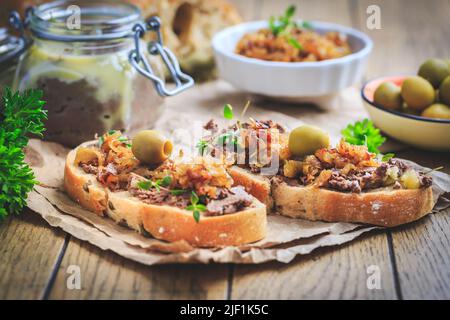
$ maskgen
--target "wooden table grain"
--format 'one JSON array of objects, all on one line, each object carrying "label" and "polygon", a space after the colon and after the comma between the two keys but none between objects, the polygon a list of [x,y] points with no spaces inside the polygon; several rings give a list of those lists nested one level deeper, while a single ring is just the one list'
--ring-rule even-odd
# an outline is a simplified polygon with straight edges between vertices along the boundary
[{"label": "wooden table grain", "polygon": [[[104,251],[49,226],[38,216],[25,209],[22,215],[8,218],[0,224],[0,299],[242,299],[450,299],[450,210],[429,216],[417,222],[401,227],[373,232],[339,247],[320,249],[310,255],[297,258],[289,264],[273,263],[254,265],[213,264],[209,265],[171,265],[148,267],[125,259],[108,251]],[[298,15],[305,19],[329,21],[355,27],[369,34],[376,43],[368,68],[367,78],[385,74],[410,73],[417,69],[418,64],[429,57],[450,57],[450,0],[289,0],[234,0],[245,20],[267,19],[270,15],[281,13],[291,2],[297,5]],[[399,152],[398,156],[410,159],[429,167],[445,166],[444,172],[450,173],[450,154],[425,152],[413,149]],[[367,6],[376,4],[381,8],[381,30],[367,30]],[[81,273],[81,290],[67,289],[68,266],[79,266]],[[381,289],[367,289],[367,268],[372,265],[379,267],[381,278]]]}]

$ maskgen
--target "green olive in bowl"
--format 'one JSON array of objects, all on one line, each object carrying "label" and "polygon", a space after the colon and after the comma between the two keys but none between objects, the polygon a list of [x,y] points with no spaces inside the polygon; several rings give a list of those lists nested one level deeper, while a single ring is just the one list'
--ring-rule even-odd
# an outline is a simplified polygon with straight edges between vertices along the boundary
[{"label": "green olive in bowl", "polygon": [[440,59],[429,59],[421,65],[419,70],[418,75],[427,80],[433,85],[433,87],[437,89],[445,78],[450,75],[450,69],[448,64],[446,60]]},{"label": "green olive in bowl", "polygon": [[450,76],[446,78],[442,83],[439,90],[439,95],[440,101],[444,103],[445,104],[450,106]]},{"label": "green olive in bowl", "polygon": [[330,143],[330,138],[328,134],[324,131],[316,126],[308,125],[303,125],[292,130],[289,136],[289,149],[291,153],[295,156],[300,157],[313,154],[320,149],[329,147]]},{"label": "green olive in bowl", "polygon": [[391,82],[384,82],[377,88],[374,94],[374,102],[387,109],[397,110],[401,109],[403,104],[403,100],[401,95],[401,91],[400,87],[395,84]]},{"label": "green olive in bowl", "polygon": [[435,90],[433,87],[428,81],[421,77],[416,76],[407,78],[403,83],[402,87],[401,92],[403,99],[409,107],[418,110],[422,110],[429,106],[435,102],[436,94]]},{"label": "green olive in bowl", "polygon": [[133,137],[132,142],[132,151],[135,157],[143,163],[148,164],[159,164],[163,162],[168,159],[172,152],[173,146],[172,142],[163,136],[160,132],[153,130],[144,130],[139,132]]},{"label": "green olive in bowl", "polygon": [[450,107],[444,104],[438,103],[436,103],[425,109],[421,114],[423,117],[441,119],[450,119]]}]

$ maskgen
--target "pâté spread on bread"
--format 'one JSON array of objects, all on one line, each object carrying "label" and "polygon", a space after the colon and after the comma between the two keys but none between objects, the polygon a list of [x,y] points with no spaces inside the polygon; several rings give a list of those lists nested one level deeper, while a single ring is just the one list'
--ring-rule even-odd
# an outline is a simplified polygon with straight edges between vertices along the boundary
[{"label": "p\u00e2t\u00e9 spread on bread", "polygon": [[[356,124],[361,132],[363,126],[374,137],[369,139],[369,145],[351,144],[343,138],[335,148],[331,147],[328,134],[315,126],[303,125],[289,132],[280,125],[270,120],[264,121],[251,119],[247,122],[236,122],[221,131],[212,119],[204,126],[210,133],[203,138],[203,152],[214,154],[222,150],[230,156],[232,166],[228,169],[235,182],[245,187],[247,191],[280,214],[292,217],[301,217],[312,220],[359,222],[387,226],[400,224],[415,220],[430,212],[433,206],[432,179],[429,173],[417,171],[405,162],[390,155],[381,155],[376,148],[385,141],[376,129],[367,120]],[[249,137],[258,141],[258,147],[251,152],[249,148]],[[333,207],[325,201],[329,198],[342,204],[342,208]],[[248,134],[248,128],[253,128],[252,135]],[[260,157],[263,149],[267,157]],[[404,215],[395,211],[404,210]],[[268,171],[269,167],[277,170]]]},{"label": "p\u00e2t\u00e9 spread on bread", "polygon": [[[226,165],[211,158],[203,157],[188,158],[180,157],[169,158],[172,148],[171,142],[154,130],[140,131],[131,141],[124,137],[120,131],[111,131],[102,136],[96,141],[86,143],[73,150],[67,159],[65,174],[65,187],[71,197],[90,210],[100,215],[109,216],[119,223],[130,227],[142,233],[164,240],[171,241],[184,240],[195,246],[211,246],[234,245],[257,241],[265,236],[266,220],[266,210],[263,204],[245,191],[243,187],[233,185],[233,180],[226,170]],[[141,155],[140,160],[135,155]]]}]

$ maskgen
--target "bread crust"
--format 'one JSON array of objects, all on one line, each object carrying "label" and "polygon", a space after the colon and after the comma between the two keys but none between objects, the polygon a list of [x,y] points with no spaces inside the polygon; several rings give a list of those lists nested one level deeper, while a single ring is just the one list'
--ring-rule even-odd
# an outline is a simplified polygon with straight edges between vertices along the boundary
[{"label": "bread crust", "polygon": [[99,183],[94,175],[85,173],[82,169],[73,165],[77,149],[73,149],[68,155],[66,160],[64,185],[67,192],[71,198],[79,203],[85,208],[102,216],[108,216],[118,223],[129,227],[143,234],[147,233],[158,239],[171,242],[180,240],[184,240],[195,247],[215,247],[245,244],[255,242],[265,237],[267,225],[266,206],[255,198],[252,204],[245,210],[236,213],[219,216],[201,216],[199,223],[194,220],[192,212],[171,206],[147,204],[134,197],[127,191],[113,192]]},{"label": "bread crust", "polygon": [[105,215],[107,207],[107,200],[108,196],[104,187],[97,181],[95,176],[86,173],[73,165],[76,153],[73,149],[67,156],[65,165],[64,184],[65,189],[71,198],[85,208],[101,216]]},{"label": "bread crust", "polygon": [[248,193],[252,195],[260,201],[265,204],[269,211],[274,207],[274,202],[272,196],[272,190],[270,178],[262,175],[251,173],[249,170],[241,168],[237,166],[233,166],[228,169],[229,174],[232,176],[235,185],[239,185],[244,187]]},{"label": "bread crust", "polygon": [[386,188],[363,193],[345,193],[309,186],[292,186],[283,181],[273,185],[273,195],[277,211],[282,215],[294,218],[302,218],[314,221],[318,220],[330,222],[351,222],[369,224],[387,227],[392,227],[411,222],[419,219],[432,211],[434,205],[431,187],[414,190],[396,190]]}]

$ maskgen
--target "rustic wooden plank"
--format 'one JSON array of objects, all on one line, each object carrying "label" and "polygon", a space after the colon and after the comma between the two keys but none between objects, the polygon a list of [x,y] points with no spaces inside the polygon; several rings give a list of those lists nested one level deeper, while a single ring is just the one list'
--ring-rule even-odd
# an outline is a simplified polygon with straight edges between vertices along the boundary
[{"label": "rustic wooden plank", "polygon": [[[353,242],[337,248],[328,248],[315,253],[311,256],[301,257],[288,265],[277,263],[272,263],[260,266],[235,266],[231,299],[252,299],[256,298],[269,299],[360,299],[364,298],[383,299],[396,299],[394,278],[388,248],[387,238],[384,232],[378,232],[375,236],[367,235]],[[336,22],[346,25],[352,25],[349,2],[340,0],[341,1],[298,1],[298,15],[304,19]],[[379,267],[381,278],[381,290],[368,290],[366,283],[368,275],[367,268],[373,264]],[[282,12],[292,1],[265,1],[260,13],[265,18],[276,12]]]},{"label": "rustic wooden plank", "polygon": [[[450,57],[450,43],[442,39],[450,39],[450,25],[448,21],[450,14],[450,2],[445,0],[427,1],[414,0],[382,1],[363,0],[365,1],[354,1],[357,22],[361,30],[368,33],[374,39],[375,45],[368,71],[369,78],[389,74],[415,74],[421,62],[431,57]],[[401,297],[415,299],[423,298],[442,299],[450,297],[450,254],[449,249],[450,220],[448,212],[430,216],[418,222],[396,229],[392,233],[392,249],[398,273],[399,293]],[[445,166],[448,174],[450,169],[450,154],[417,151],[412,149],[397,154],[401,157],[412,160],[429,167]],[[379,5],[381,9],[382,29],[370,31],[365,26],[367,16],[365,12],[367,6],[374,4]]]},{"label": "rustic wooden plank", "polygon": [[[297,258],[294,262],[286,265],[279,263],[271,263],[264,265],[256,265],[236,266],[231,298],[235,300],[244,299],[374,299],[395,299],[396,297],[390,259],[387,250],[387,241],[384,232],[377,232],[365,236],[339,247],[320,249],[311,255]],[[381,289],[368,289],[367,280],[372,272],[369,266],[378,266],[380,273]]]},{"label": "rustic wooden plank", "polygon": [[50,279],[56,263],[64,244],[65,238],[65,234],[58,229],[52,229],[36,214],[26,209],[20,216],[11,216],[0,223],[0,254],[1,258],[0,265],[0,299],[39,299],[43,297],[47,284]]},{"label": "rustic wooden plank", "polygon": [[[448,209],[444,212],[431,215],[409,226],[409,225],[395,229],[392,233],[392,242],[395,255],[396,266],[399,274],[399,281],[402,297],[406,299],[450,299],[450,209]],[[439,153],[411,150],[399,153],[399,156],[410,159],[431,168],[437,167],[443,165],[445,172],[450,174],[450,154],[446,153]]]},{"label": "rustic wooden plank", "polygon": [[[69,244],[59,269],[49,299],[176,299],[223,299],[227,298],[228,275],[229,267],[225,265],[181,265],[145,266],[123,258],[114,253],[107,251],[103,251],[86,242],[72,238]],[[66,284],[69,276],[69,266],[79,266],[81,278],[81,290],[69,289]]]}]

